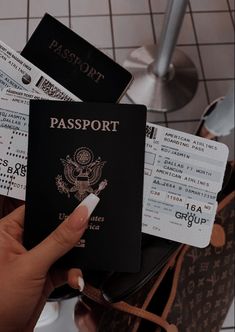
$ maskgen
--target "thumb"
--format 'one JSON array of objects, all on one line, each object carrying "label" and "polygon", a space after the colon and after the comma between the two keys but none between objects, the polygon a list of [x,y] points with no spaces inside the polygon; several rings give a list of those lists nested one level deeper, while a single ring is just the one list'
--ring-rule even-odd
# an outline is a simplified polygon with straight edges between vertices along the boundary
[{"label": "thumb", "polygon": [[77,244],[87,227],[88,221],[93,211],[100,200],[95,194],[91,194],[85,198],[72,213],[69,217],[64,220],[50,235],[39,244],[28,252],[29,256],[31,256],[31,260],[36,263],[37,267],[41,270],[48,270],[53,263],[65,254],[70,250]]}]

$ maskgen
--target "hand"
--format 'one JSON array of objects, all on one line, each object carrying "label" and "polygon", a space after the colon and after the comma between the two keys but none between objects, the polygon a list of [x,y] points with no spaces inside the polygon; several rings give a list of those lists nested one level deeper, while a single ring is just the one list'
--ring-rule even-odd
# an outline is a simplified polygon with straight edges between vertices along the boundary
[{"label": "hand", "polygon": [[22,239],[25,207],[21,206],[7,216],[0,220],[0,331],[9,332],[23,332],[32,331],[37,321],[49,295],[55,288],[62,285],[67,282],[71,287],[80,289],[78,280],[81,280],[81,271],[77,269],[72,269],[68,271],[59,271],[52,268],[53,263],[70,250],[77,244],[86,229],[89,218],[99,200],[95,195],[91,194],[84,200],[62,224],[41,243],[31,250],[27,251],[22,244]]}]

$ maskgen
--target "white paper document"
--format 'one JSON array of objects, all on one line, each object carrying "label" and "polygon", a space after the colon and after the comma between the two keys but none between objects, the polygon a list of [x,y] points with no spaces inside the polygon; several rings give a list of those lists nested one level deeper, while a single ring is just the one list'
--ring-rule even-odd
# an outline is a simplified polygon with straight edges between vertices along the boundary
[{"label": "white paper document", "polygon": [[146,130],[146,147],[145,166],[144,189],[144,197],[142,231],[149,234],[192,245],[199,247],[205,247],[209,242],[217,207],[216,197],[221,188],[228,155],[228,149],[226,145],[217,142],[149,123]]}]

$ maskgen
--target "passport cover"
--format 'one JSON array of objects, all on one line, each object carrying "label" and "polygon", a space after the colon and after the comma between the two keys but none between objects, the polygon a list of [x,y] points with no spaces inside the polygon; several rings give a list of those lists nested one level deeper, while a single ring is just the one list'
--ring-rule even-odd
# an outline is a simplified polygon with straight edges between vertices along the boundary
[{"label": "passport cover", "polygon": [[111,102],[117,102],[122,96],[132,79],[132,74],[115,62],[110,58],[60,22],[48,14],[45,15],[32,35],[21,54],[24,57],[54,79],[71,92],[84,101]]},{"label": "passport cover", "polygon": [[28,160],[26,198],[26,209],[24,243],[27,249],[34,247],[56,228],[90,192],[95,193],[100,197],[100,201],[90,219],[89,226],[79,244],[61,259],[57,262],[64,267],[79,267],[83,269],[101,270],[123,272],[136,272],[140,269],[143,183],[146,117],[146,106],[137,105],[49,101],[38,101],[32,100],[30,104],[29,133]]}]

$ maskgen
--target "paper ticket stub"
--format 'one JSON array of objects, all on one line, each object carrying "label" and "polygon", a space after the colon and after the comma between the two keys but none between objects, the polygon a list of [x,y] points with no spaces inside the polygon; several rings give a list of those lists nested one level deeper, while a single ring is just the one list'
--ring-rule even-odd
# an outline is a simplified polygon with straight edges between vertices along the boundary
[{"label": "paper ticket stub", "polygon": [[30,91],[36,93],[47,95],[56,99],[65,100],[65,101],[80,100],[80,99],[66,89],[46,74],[33,65],[19,54],[1,41],[0,42],[0,92],[5,88],[10,87]]},{"label": "paper ticket stub", "polygon": [[27,162],[28,131],[29,111],[29,103],[30,99],[52,99],[44,95],[40,95],[21,90],[8,89],[4,89],[0,99],[0,194],[11,197],[23,200],[25,199],[26,180]]},{"label": "paper ticket stub", "polygon": [[205,247],[209,242],[217,207],[216,197],[221,188],[228,155],[228,149],[226,145],[199,137],[167,128],[147,123],[146,138],[145,177],[144,201],[142,227],[143,232],[179,242],[201,247]]}]

